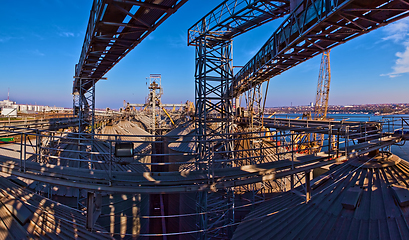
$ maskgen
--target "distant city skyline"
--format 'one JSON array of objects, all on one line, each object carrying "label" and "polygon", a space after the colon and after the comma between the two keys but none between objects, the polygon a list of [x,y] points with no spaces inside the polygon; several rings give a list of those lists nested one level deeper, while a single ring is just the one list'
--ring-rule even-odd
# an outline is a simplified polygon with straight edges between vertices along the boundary
[{"label": "distant city skyline", "polygon": [[[93,0],[51,1],[40,0],[23,4],[17,1],[5,1],[0,11],[0,71],[0,100],[7,99],[7,92],[10,87],[10,99],[20,104],[34,104],[67,107],[72,107],[72,84],[75,65],[78,61],[84,38]],[[147,93],[146,78],[152,73],[162,73],[162,85],[164,89],[163,103],[176,103],[194,101],[194,80],[195,48],[187,46],[187,29],[222,1],[212,0],[190,0],[129,54],[106,75],[108,80],[98,82],[96,86],[96,107],[117,109],[123,105],[123,100],[132,103],[143,103]],[[409,69],[409,20],[407,18],[352,40],[331,50],[331,69],[332,75],[329,105],[377,104],[382,103],[409,103],[407,91],[409,87],[408,75]],[[315,100],[316,88],[321,57],[318,56],[272,79],[270,83],[266,106],[271,107],[297,105],[307,105]],[[244,66],[271,35],[283,19],[279,19],[236,38],[233,44],[234,66]]]}]

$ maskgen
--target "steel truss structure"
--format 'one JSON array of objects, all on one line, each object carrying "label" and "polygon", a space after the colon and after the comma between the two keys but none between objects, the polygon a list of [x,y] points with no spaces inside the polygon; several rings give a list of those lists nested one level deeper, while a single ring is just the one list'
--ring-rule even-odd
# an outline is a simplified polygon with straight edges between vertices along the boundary
[{"label": "steel truss structure", "polygon": [[[198,142],[204,144],[199,144],[198,148],[199,160],[208,159],[210,146],[206,144],[207,133],[213,130],[207,126],[212,123],[217,123],[219,124],[214,131],[223,134],[228,134],[230,131],[232,116],[231,103],[227,93],[228,86],[230,85],[233,76],[232,55],[232,45],[231,41],[223,42],[216,46],[209,48],[208,43],[212,38],[199,39],[196,48],[196,71],[195,75],[196,83],[196,110]],[[232,148],[227,145],[222,147],[227,151]],[[201,169],[207,169],[207,166],[197,166]]]},{"label": "steel truss structure", "polygon": [[[221,41],[216,45],[212,36],[207,36],[197,40],[196,45],[196,70],[195,74],[196,88],[195,92],[196,100],[196,124],[198,161],[197,169],[210,171],[218,166],[211,162],[214,158],[214,151],[219,152],[224,152],[223,157],[228,159],[232,150],[232,142],[230,134],[231,130],[233,117],[231,102],[228,97],[227,90],[231,83],[233,77],[232,54],[232,41]],[[207,212],[211,209],[231,209],[231,190],[227,190],[226,194],[201,192],[197,196],[198,200],[197,203],[198,212]],[[199,216],[198,227],[200,229],[214,228],[216,226],[230,224],[231,214],[223,212],[216,212],[221,216],[208,216],[207,214]],[[219,231],[211,232],[206,231],[197,238],[206,239],[218,236],[226,238],[233,236],[228,233]],[[218,132],[224,141],[221,141],[219,146],[212,146],[209,136],[209,132]]]},{"label": "steel truss structure", "polygon": [[409,4],[407,1],[395,0],[390,1],[388,0],[368,1],[362,0],[306,0],[301,3],[286,19],[252,59],[235,75],[231,91],[233,91],[233,96],[237,96],[254,86],[271,78],[319,54],[324,51],[397,20],[401,19],[409,15]]},{"label": "steel truss structure", "polygon": [[[76,67],[75,73],[77,77],[86,78],[100,79],[114,66],[144,39],[162,23],[182,6],[188,0],[177,0],[163,1],[159,4],[150,1],[138,0],[94,0],[83,46],[79,62]],[[74,89],[80,85],[77,79],[74,83]],[[85,87],[91,87],[91,84]]]},{"label": "steel truss structure", "polygon": [[315,115],[314,116],[315,119],[325,119],[327,114],[329,95],[331,77],[330,64],[330,50],[328,50],[322,53],[321,63],[319,75],[317,87],[317,93],[314,108]]},{"label": "steel truss structure", "polygon": [[[85,96],[86,93],[94,91],[95,85],[105,74],[152,32],[171,15],[179,9],[188,0],[173,0],[162,2],[158,4],[143,0],[94,0],[80,57],[79,62],[75,67],[75,79],[73,84],[74,104],[74,108],[79,108],[79,117],[81,124],[87,123],[89,117],[93,117],[93,107],[95,104],[93,95],[89,98]],[[79,132],[84,131],[84,126],[80,126]]]},{"label": "steel truss structure", "polygon": [[[259,188],[260,185],[279,184],[286,190],[290,190],[290,185],[303,185],[303,192],[293,192],[309,199],[309,174],[312,169],[340,161],[344,161],[351,157],[361,155],[380,148],[384,149],[409,137],[405,132],[409,129],[408,119],[400,118],[393,118],[382,123],[374,122],[355,122],[282,119],[266,119],[264,126],[273,130],[268,131],[268,135],[257,137],[261,141],[265,141],[264,150],[265,156],[255,156],[250,153],[256,149],[233,150],[235,158],[227,159],[215,151],[211,161],[225,167],[232,162],[248,161],[262,157],[269,158],[268,150],[275,158],[260,164],[248,164],[223,168],[214,168],[209,171],[195,170],[185,173],[177,171],[171,172],[150,171],[148,166],[180,165],[194,163],[189,160],[185,162],[161,162],[145,161],[145,156],[159,157],[154,151],[137,151],[133,160],[125,164],[120,158],[116,158],[111,145],[121,139],[126,142],[131,142],[140,147],[134,149],[140,149],[149,145],[164,144],[164,137],[169,139],[168,144],[181,142],[176,136],[160,135],[153,136],[155,140],[147,143],[146,138],[152,138],[152,135],[122,135],[96,134],[94,139],[84,138],[94,142],[95,150],[87,153],[95,156],[87,159],[78,158],[76,146],[76,134],[59,132],[33,131],[22,133],[18,127],[2,128],[0,134],[19,135],[21,140],[9,145],[1,145],[0,150],[7,152],[6,156],[0,156],[0,163],[2,172],[54,185],[85,189],[90,192],[86,199],[93,210],[92,215],[88,217],[88,227],[91,228],[99,213],[100,205],[99,192],[140,193],[161,194],[172,193],[215,192],[206,196],[207,212],[189,213],[180,216],[207,216],[207,229],[193,229],[187,232],[169,233],[169,236],[197,233],[209,237],[217,235],[222,238],[232,231],[235,224],[226,220],[234,219],[234,215],[228,216],[224,214],[234,214],[233,209],[253,207],[255,203],[263,201],[260,199],[252,200],[240,192],[225,190],[242,186],[254,186]],[[319,154],[309,155],[300,152],[293,140],[297,134],[306,134],[311,132],[324,133],[328,142]],[[248,140],[247,135],[257,134],[253,132],[231,134],[236,141]],[[218,135],[210,135],[212,146],[220,146],[224,140]],[[160,156],[175,156],[179,158],[188,155],[194,160],[196,153],[185,153],[161,154]],[[235,201],[240,193],[240,199],[251,200],[246,204],[239,204]],[[139,234],[141,236],[167,236],[165,230],[163,235],[157,233]],[[170,218],[174,216],[164,216],[163,211],[160,216],[152,215],[143,218]],[[331,135],[337,135],[336,148],[332,148]],[[191,136],[184,136],[182,141],[191,142]],[[75,148],[62,147],[68,143]],[[245,152],[244,157],[240,159],[240,152]],[[287,178],[297,173],[293,180]],[[8,153],[14,153],[14,157],[8,157]],[[229,207],[221,206],[222,202],[226,203]],[[43,143],[38,144],[33,139]]]},{"label": "steel truss structure", "polygon": [[[99,211],[98,191],[164,194],[179,192],[198,192],[197,205],[198,226],[195,232],[202,239],[216,238],[225,239],[231,237],[234,224],[236,186],[242,186],[253,193],[273,181],[298,174],[305,177],[305,198],[309,200],[309,170],[340,160],[392,145],[406,138],[402,118],[401,135],[393,132],[385,132],[372,126],[342,126],[334,130],[334,123],[328,123],[328,129],[298,122],[302,127],[297,126],[290,122],[251,122],[251,132],[234,132],[232,99],[253,88],[256,94],[261,83],[322,52],[349,40],[409,15],[409,3],[404,0],[306,0],[297,6],[257,54],[233,77],[232,39],[237,36],[270,21],[284,16],[290,12],[290,0],[269,1],[261,0],[226,0],[188,30],[188,44],[196,47],[196,94],[197,154],[192,154],[195,158],[193,171],[186,176],[181,176],[181,172],[112,172],[112,166],[123,164],[112,156],[113,136],[102,135],[95,139],[95,84],[117,63],[188,0],[149,1],[145,0],[94,0],[80,59],[75,68],[75,79],[73,85],[73,99],[74,111],[79,117],[78,134],[68,140],[75,141],[79,149],[59,150],[52,144],[56,135],[17,129],[3,129],[8,134],[21,134],[19,158],[0,158],[3,172],[26,178],[63,186],[81,188],[91,191],[87,198],[89,214],[88,227],[92,228],[93,222]],[[301,153],[295,139],[297,135],[311,133],[326,134],[328,142],[325,150],[319,154],[309,155]],[[133,161],[133,165],[151,166],[167,163]],[[27,158],[27,146],[37,150],[32,155],[39,163]],[[304,183],[301,178],[290,178],[291,186]],[[149,144],[162,144],[162,136],[156,136]],[[255,109],[254,103],[261,104],[257,96],[250,101],[251,110]],[[57,151],[75,154],[68,157],[55,156]],[[332,135],[338,135],[337,146],[333,148]],[[107,165],[110,169],[95,169],[95,164]],[[145,140],[127,141],[144,145],[146,136],[139,136]],[[67,167],[60,165],[61,160],[75,164]],[[264,131],[261,127],[274,128],[274,131]],[[30,138],[37,138],[37,144],[31,144]],[[141,159],[150,153],[139,152]],[[152,150],[151,157],[159,157],[156,152]],[[243,144],[243,148],[236,148],[235,143]],[[270,153],[274,157],[265,162]],[[50,137],[52,141],[41,141]],[[106,144],[101,138],[108,139]],[[286,183],[279,186],[286,188]],[[345,139],[341,145],[340,138]],[[267,132],[275,136],[267,136]],[[173,163],[179,165],[187,163]]]},{"label": "steel truss structure", "polygon": [[[77,134],[63,133],[56,131],[37,131],[33,129],[25,133],[18,127],[2,127],[0,131],[1,135],[16,136],[20,139],[9,145],[1,146],[2,150],[15,153],[12,157],[1,156],[3,170],[10,173],[15,171],[23,177],[59,185],[71,187],[83,187],[90,190],[97,190],[115,192],[144,193],[161,193],[184,192],[211,190],[217,191],[225,188],[259,182],[268,181],[267,176],[277,176],[283,169],[287,170],[292,163],[284,160],[291,160],[291,135],[313,132],[339,136],[336,149],[329,148],[323,149],[325,155],[302,155],[309,159],[309,163],[301,161],[301,155],[294,164],[300,166],[307,166],[313,162],[322,164],[321,160],[336,157],[349,157],[358,155],[383,145],[390,145],[408,138],[406,131],[409,127],[408,119],[399,117],[391,117],[382,122],[313,121],[288,119],[270,119],[265,121],[264,126],[275,130],[270,130],[271,136],[264,136],[259,138],[271,142],[281,141],[280,146],[274,145],[265,148],[276,149],[277,160],[259,164],[247,164],[242,167],[216,168],[211,170],[213,175],[209,176],[207,171],[195,170],[184,176],[178,171],[159,174],[152,172],[148,178],[144,172],[149,170],[144,168],[137,172],[125,171],[116,171],[112,168],[113,164],[125,164],[120,158],[115,157],[115,152],[110,149],[118,139],[128,139],[121,142],[132,142],[140,145],[134,157],[135,161],[127,164],[139,166],[183,165],[191,162],[180,162],[164,163],[146,162],[145,156],[156,155],[143,150],[156,143],[163,143],[163,138],[173,138],[172,142],[179,143],[178,135],[154,135],[158,140],[147,143],[146,138],[152,138],[152,135],[126,135],[96,134],[94,139],[89,138],[101,151],[88,152],[95,156],[95,160],[85,160],[76,158],[78,151],[75,147],[70,149],[58,148],[60,142],[64,141],[76,147]],[[248,132],[233,134],[236,140],[247,139]],[[226,162],[220,164],[225,164],[237,159],[230,159],[216,158],[214,162]],[[196,153],[182,153],[172,154],[178,156],[190,156],[194,160]],[[214,145],[219,145],[222,140],[213,137]],[[182,142],[190,142],[192,137],[184,136]],[[108,166],[99,170],[96,166],[90,167],[94,163],[101,167]],[[294,147],[294,153],[301,151]],[[33,139],[43,142],[38,144]],[[87,164],[76,164],[81,161]],[[12,146],[22,146],[17,149]],[[327,148],[332,144],[327,143]],[[253,151],[252,148],[245,151]]]},{"label": "steel truss structure", "polygon": [[213,37],[215,42],[222,41],[228,41],[239,35],[273,20],[284,16],[290,12],[290,1],[288,0],[273,1],[255,0],[225,0],[195,24],[188,30],[188,45],[196,45],[198,39],[208,36]]},{"label": "steel truss structure", "polygon": [[[225,89],[225,71],[221,71],[225,67],[226,51],[222,50],[234,37],[266,22],[285,15],[289,10],[290,4],[284,1],[279,3],[272,1],[230,1],[226,0],[189,29],[188,36],[188,44],[196,46],[196,108],[198,155],[197,161],[201,163],[206,162],[205,167],[200,169],[210,169],[213,149],[209,146],[207,136],[210,123],[220,120],[221,134],[226,138],[224,144],[226,152],[235,148],[228,137],[232,130],[230,117],[233,113],[229,99],[237,98],[245,92],[258,86],[272,77],[328,49],[381,26],[404,17],[408,15],[408,5],[401,1],[379,1],[373,2],[357,0],[353,1],[311,0],[304,1],[292,10],[290,15],[256,55],[234,77],[229,89]],[[207,199],[200,195],[197,205],[206,207],[197,209],[201,212],[207,209]],[[207,229],[207,219],[201,219],[199,229]],[[253,115],[254,103],[258,103],[254,95],[249,107]],[[254,139],[249,139],[248,144],[250,148],[254,149]],[[213,236],[204,234],[203,238],[212,238]],[[261,152],[252,155],[264,156]],[[213,114],[218,114],[220,118],[214,118]],[[250,124],[254,128],[253,117]],[[291,178],[291,188],[295,180]],[[223,238],[223,236],[217,235],[215,237]],[[256,8],[261,5],[263,9]]]},{"label": "steel truss structure", "polygon": [[[78,124],[78,132],[81,133],[85,132],[86,128],[90,127],[89,132],[94,133],[95,117],[95,85],[96,79],[81,79],[77,81],[79,82],[79,86],[73,93],[73,103],[74,115],[78,116],[79,121]],[[90,85],[90,87],[87,86]]]},{"label": "steel truss structure", "polygon": [[[225,0],[188,30],[188,44],[196,47],[195,95],[196,109],[197,150],[198,154],[197,163],[197,169],[209,171],[209,176],[214,168],[221,167],[240,166],[235,162],[220,166],[214,162],[216,152],[222,152],[221,156],[226,159],[234,159],[234,143],[232,135],[234,114],[229,90],[233,76],[232,38],[263,24],[288,13],[289,9],[289,1],[249,1]],[[197,206],[198,212],[206,212],[216,210],[217,215],[199,215],[197,228],[205,231],[199,234],[197,239],[209,239],[214,238],[229,239],[232,235],[232,228],[218,228],[219,226],[228,225],[234,222],[234,188],[230,188],[221,193],[215,193],[199,192],[197,198]],[[217,145],[212,145],[211,135],[222,140]]]},{"label": "steel truss structure", "polygon": [[[197,150],[198,154],[197,168],[209,171],[219,166],[214,163],[214,151],[223,152],[222,156],[227,159],[234,159],[234,141],[230,134],[233,130],[233,120],[234,114],[229,90],[233,76],[232,38],[274,19],[289,13],[289,1],[249,1],[225,0],[188,30],[188,44],[196,47],[195,97],[196,105]],[[227,239],[231,238],[233,229],[229,228],[218,229],[217,227],[234,223],[234,188],[230,188],[223,193],[215,193],[199,192],[197,198],[197,206],[198,212],[206,212],[216,210],[217,215],[199,215],[198,228],[206,231],[199,234],[198,239],[207,239],[216,238]],[[222,138],[220,146],[211,146],[211,133],[219,133],[216,138]],[[232,162],[233,166],[238,166],[244,164]],[[217,229],[210,232],[206,229]],[[227,211],[218,211],[225,208]]]},{"label": "steel truss structure", "polygon": [[[144,39],[171,15],[184,4],[188,0],[173,0],[162,2],[158,4],[143,0],[94,0],[89,20],[86,34],[79,62],[75,68],[75,79],[73,85],[73,103],[74,113],[79,117],[78,136],[78,142],[79,158],[92,160],[93,155],[85,154],[88,146],[81,142],[87,127],[89,127],[90,137],[93,138],[95,125],[95,84],[115,65]],[[93,194],[90,194],[87,203],[91,204],[95,203],[92,199]],[[91,220],[86,223],[89,224],[93,221],[92,212],[88,211],[92,214],[88,216]],[[89,151],[93,152],[93,145],[94,141],[91,140],[91,145]],[[86,207],[93,210],[94,205]]]}]

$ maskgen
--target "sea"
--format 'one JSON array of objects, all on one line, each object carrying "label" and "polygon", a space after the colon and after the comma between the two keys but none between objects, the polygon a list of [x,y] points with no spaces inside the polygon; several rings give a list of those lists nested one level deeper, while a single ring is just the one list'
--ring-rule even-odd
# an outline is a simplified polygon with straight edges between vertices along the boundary
[{"label": "sea", "polygon": [[[407,125],[402,119],[406,120],[407,123],[409,123],[409,115],[386,115],[364,114],[328,114],[326,117],[338,121],[344,120],[345,121],[357,121],[362,122],[373,121],[377,121],[385,123],[384,128],[386,127],[388,122],[392,123],[396,123],[394,129],[401,127],[403,122],[404,131],[409,131],[409,124]],[[392,153],[409,162],[409,142],[402,142],[397,145],[393,145],[391,148]],[[275,118],[273,117],[282,118],[290,118],[288,119],[302,118],[302,114],[275,114],[275,116],[265,115],[265,117]]]}]

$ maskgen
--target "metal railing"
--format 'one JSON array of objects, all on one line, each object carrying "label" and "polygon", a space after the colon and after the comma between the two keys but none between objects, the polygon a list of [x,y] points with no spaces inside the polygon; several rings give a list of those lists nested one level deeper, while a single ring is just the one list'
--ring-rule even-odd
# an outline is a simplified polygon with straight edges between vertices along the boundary
[{"label": "metal railing", "polygon": [[[15,142],[0,145],[0,152],[1,166],[10,173],[17,170],[21,173],[31,174],[37,177],[41,175],[52,178],[94,184],[103,184],[107,186],[114,184],[156,185],[148,181],[141,184],[141,180],[149,180],[149,176],[167,172],[177,177],[185,173],[194,174],[206,174],[196,179],[187,179],[175,184],[188,185],[217,182],[241,181],[240,178],[246,176],[251,179],[257,175],[250,172],[234,172],[264,164],[281,161],[289,161],[288,165],[283,165],[275,169],[276,173],[295,169],[295,165],[297,159],[308,157],[310,162],[319,163],[325,161],[342,158],[346,160],[350,157],[365,153],[377,147],[381,148],[394,144],[389,142],[388,137],[395,137],[399,141],[398,137],[402,137],[409,129],[409,119],[399,118],[386,119],[375,129],[373,123],[349,123],[338,125],[331,123],[317,127],[309,126],[306,131],[296,132],[293,128],[287,131],[276,129],[257,132],[238,132],[229,134],[228,138],[219,134],[208,135],[206,141],[211,158],[198,161],[197,156],[196,135],[128,135],[106,134],[83,134],[79,135],[68,131],[53,131],[34,129],[30,129],[8,126],[0,129],[0,134],[6,134],[15,136]],[[115,147],[116,143],[132,143],[134,153],[133,157],[115,157]],[[230,139],[235,147],[227,152],[222,146],[226,139]],[[226,174],[232,169],[231,177],[225,177],[214,173],[221,169],[226,169]],[[197,170],[200,164],[205,166],[205,172]],[[169,182],[172,186],[172,179],[164,179]],[[288,126],[291,126],[291,120],[288,120]]]}]

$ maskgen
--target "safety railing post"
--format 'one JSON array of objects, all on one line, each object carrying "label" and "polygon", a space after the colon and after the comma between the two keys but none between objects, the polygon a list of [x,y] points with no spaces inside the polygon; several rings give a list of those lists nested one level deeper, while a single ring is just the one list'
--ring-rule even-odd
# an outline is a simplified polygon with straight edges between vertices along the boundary
[{"label": "safety railing post", "polygon": [[402,130],[401,133],[402,138],[404,134],[404,121],[402,116],[401,121],[401,128]]},{"label": "safety railing post", "polygon": [[24,152],[23,161],[24,159],[23,164],[23,172],[26,172],[26,146],[27,140],[27,136],[24,132]]},{"label": "safety railing post", "polygon": [[209,157],[208,161],[208,165],[210,162],[210,166],[208,168],[211,172],[209,174],[211,178],[212,179],[209,179],[212,185],[214,182],[214,169],[215,165],[214,160],[214,144],[211,148],[211,152],[208,157]]},{"label": "safety railing post", "polygon": [[294,133],[291,133],[291,152],[292,158],[291,156],[292,162],[292,169],[294,169]]},{"label": "safety railing post", "polygon": [[[294,169],[294,134],[292,134],[291,137],[292,147],[291,145],[292,154],[291,164],[292,163],[291,169]],[[294,174],[291,174],[290,177],[290,187],[292,191],[294,188]]]},{"label": "safety railing post", "polygon": [[278,132],[277,130],[275,135],[276,137],[276,152],[278,160],[279,161],[280,161],[279,146]]},{"label": "safety railing post", "polygon": [[305,193],[306,198],[306,202],[309,202],[311,199],[311,190],[310,179],[311,171],[309,170],[304,172],[305,176],[305,189],[306,195]]},{"label": "safety railing post", "polygon": [[341,132],[339,127],[338,126],[337,133],[337,146],[336,153],[336,157],[339,158],[339,154],[340,142],[340,134]]},{"label": "safety railing post", "polygon": [[345,150],[346,160],[350,159],[349,158],[348,154],[349,140],[349,127],[348,125],[344,128],[346,129],[345,131],[346,135],[345,146]]},{"label": "safety railing post", "polygon": [[36,146],[35,151],[35,155],[37,162],[39,162],[38,147],[39,142],[38,139],[39,138],[38,134],[38,130],[35,131],[36,135],[35,134],[36,138],[36,142],[35,144]]},{"label": "safety railing post", "polygon": [[22,172],[22,168],[23,162],[22,164],[23,158],[23,144],[24,144],[23,140],[24,142],[23,137],[23,132],[20,137],[20,172]]},{"label": "safety railing post", "polygon": [[328,158],[332,157],[331,156],[332,146],[332,126],[333,125],[329,124],[328,140]]},{"label": "safety railing post", "polygon": [[111,183],[112,177],[112,159],[113,161],[112,152],[112,142],[108,137],[109,145],[109,185],[113,184]]},{"label": "safety railing post", "polygon": [[42,155],[42,137],[43,136],[39,135],[39,141],[38,139],[39,143],[38,141],[39,151],[39,160],[41,161],[43,156]]}]

